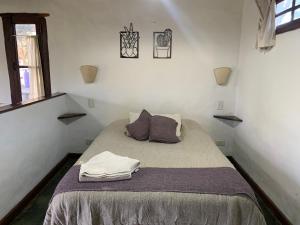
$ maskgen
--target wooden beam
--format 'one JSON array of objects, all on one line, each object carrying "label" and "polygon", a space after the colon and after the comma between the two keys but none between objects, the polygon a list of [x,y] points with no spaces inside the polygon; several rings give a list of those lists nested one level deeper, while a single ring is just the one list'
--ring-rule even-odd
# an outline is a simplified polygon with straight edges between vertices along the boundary
[{"label": "wooden beam", "polygon": [[13,16],[11,15],[23,17],[24,16],[30,16],[43,17],[47,17],[51,15],[48,13],[0,13],[1,18],[2,17]]}]

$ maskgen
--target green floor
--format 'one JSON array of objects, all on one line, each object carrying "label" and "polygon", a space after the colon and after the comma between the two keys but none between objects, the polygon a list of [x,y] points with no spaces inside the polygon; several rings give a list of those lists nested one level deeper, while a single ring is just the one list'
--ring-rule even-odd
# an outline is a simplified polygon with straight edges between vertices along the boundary
[{"label": "green floor", "polygon": [[43,189],[33,200],[22,212],[10,225],[42,225],[48,205],[56,186],[60,180],[68,170],[77,160],[76,158],[70,158],[59,171],[49,182]]},{"label": "green floor", "polygon": [[[47,207],[56,186],[59,181],[68,170],[75,162],[78,159],[74,158],[70,158],[66,163],[54,177],[50,181],[40,193],[36,197],[22,212],[10,225],[42,225]],[[281,225],[272,214],[268,208],[264,204],[258,195],[257,197],[263,211],[268,225]]]}]

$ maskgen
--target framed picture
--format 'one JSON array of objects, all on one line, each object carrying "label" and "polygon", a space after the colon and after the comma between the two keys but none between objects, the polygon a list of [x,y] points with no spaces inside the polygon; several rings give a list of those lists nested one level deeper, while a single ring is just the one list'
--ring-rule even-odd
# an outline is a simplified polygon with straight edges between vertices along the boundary
[{"label": "framed picture", "polygon": [[133,26],[131,22],[130,25],[129,30],[126,26],[124,27],[125,31],[121,31],[120,34],[120,58],[139,58],[139,32],[133,31]]},{"label": "framed picture", "polygon": [[170,29],[165,29],[165,31],[161,32],[153,32],[153,58],[168,59],[170,59],[172,55],[172,30]]}]

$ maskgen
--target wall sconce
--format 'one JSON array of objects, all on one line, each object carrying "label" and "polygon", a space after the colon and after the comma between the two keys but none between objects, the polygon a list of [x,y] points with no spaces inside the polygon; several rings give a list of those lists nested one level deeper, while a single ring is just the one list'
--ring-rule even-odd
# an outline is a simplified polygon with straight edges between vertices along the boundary
[{"label": "wall sconce", "polygon": [[214,73],[217,84],[221,86],[225,86],[227,83],[229,79],[231,72],[232,72],[231,68],[227,67],[222,67],[214,69]]},{"label": "wall sconce", "polygon": [[98,68],[94,66],[90,65],[83,65],[79,67],[81,68],[80,69],[82,76],[82,77],[85,83],[93,83],[95,80],[97,74]]}]

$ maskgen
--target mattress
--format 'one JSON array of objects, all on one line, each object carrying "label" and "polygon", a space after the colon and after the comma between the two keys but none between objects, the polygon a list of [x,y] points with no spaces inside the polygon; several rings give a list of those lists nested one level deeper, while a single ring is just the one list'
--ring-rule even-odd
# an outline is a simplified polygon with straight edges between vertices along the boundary
[{"label": "mattress", "polygon": [[[178,225],[265,225],[264,217],[255,202],[248,198],[239,195],[233,196],[210,194],[203,194],[168,192],[135,192],[101,191],[74,191],[55,195],[49,205],[45,219],[44,225],[85,225],[89,224],[100,225]],[[139,159],[142,167],[175,168],[201,168],[234,167],[216,146],[211,138],[201,127],[197,122],[190,120],[183,120],[182,135],[182,142],[175,144],[140,142],[127,137],[124,133],[128,120],[119,120],[112,123],[102,131],[92,144],[76,163],[77,166],[88,160],[93,156],[104,151],[109,151],[121,155]]]}]

